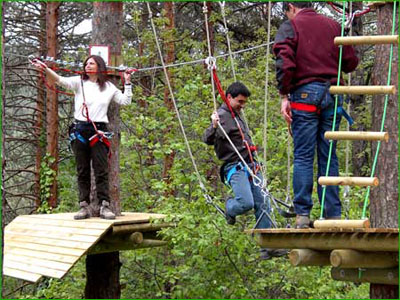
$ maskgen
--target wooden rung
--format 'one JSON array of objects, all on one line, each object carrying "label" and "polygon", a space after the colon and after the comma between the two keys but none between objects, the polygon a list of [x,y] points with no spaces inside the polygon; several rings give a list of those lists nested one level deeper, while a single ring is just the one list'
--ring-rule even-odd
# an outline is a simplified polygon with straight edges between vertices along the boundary
[{"label": "wooden rung", "polygon": [[332,140],[352,140],[373,141],[383,141],[388,142],[389,138],[389,134],[386,132],[367,132],[347,131],[328,131],[324,134],[325,139]]},{"label": "wooden rung", "polygon": [[335,45],[365,45],[386,44],[397,44],[398,42],[398,35],[376,35],[374,36],[355,36],[339,37],[335,37],[334,41]]},{"label": "wooden rung", "polygon": [[379,184],[379,179],[376,177],[344,177],[326,176],[322,176],[318,178],[318,183],[321,185],[340,185],[359,186],[378,186]]},{"label": "wooden rung", "polygon": [[322,229],[323,228],[370,228],[370,222],[368,219],[362,220],[344,220],[328,219],[326,220],[315,220],[313,223],[314,228]]},{"label": "wooden rung", "polygon": [[309,249],[293,249],[289,254],[289,259],[292,265],[295,266],[325,266],[330,265],[330,252],[328,251],[317,251]]},{"label": "wooden rung", "polygon": [[330,255],[330,261],[331,265],[335,267],[348,268],[390,268],[398,266],[398,252],[366,252],[358,251],[350,249],[340,249],[338,250],[333,250]]},{"label": "wooden rung", "polygon": [[394,85],[390,86],[331,86],[329,90],[330,94],[352,94],[359,95],[366,94],[370,95],[383,94],[394,94],[396,93],[396,89]]},{"label": "wooden rung", "polygon": [[331,268],[331,275],[334,280],[344,281],[348,281],[360,283],[364,282],[373,283],[395,285],[399,285],[398,276],[398,268],[382,269],[363,269],[360,275],[360,270],[357,268],[353,269],[335,268]]}]

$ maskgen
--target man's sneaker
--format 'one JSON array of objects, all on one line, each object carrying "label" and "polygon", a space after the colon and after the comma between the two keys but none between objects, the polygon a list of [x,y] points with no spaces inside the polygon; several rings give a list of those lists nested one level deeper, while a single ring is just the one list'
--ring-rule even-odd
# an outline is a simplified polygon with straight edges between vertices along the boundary
[{"label": "man's sneaker", "polygon": [[100,218],[107,219],[115,219],[115,214],[110,210],[109,206],[109,202],[108,202],[104,200],[102,201],[102,205],[100,209]]},{"label": "man's sneaker", "polygon": [[289,251],[286,249],[277,249],[261,248],[260,251],[260,259],[264,260],[268,260],[275,257],[279,257],[287,255]]},{"label": "man's sneaker", "polygon": [[79,203],[81,208],[79,211],[74,217],[75,220],[79,220],[89,218],[91,217],[89,206],[89,204],[85,201],[83,201]]},{"label": "man's sneaker", "polygon": [[228,224],[230,225],[234,225],[236,222],[236,217],[231,217],[227,212],[227,203],[230,198],[228,198],[227,200],[226,198],[225,205],[225,218]]},{"label": "man's sneaker", "polygon": [[310,228],[310,220],[309,216],[301,215],[297,215],[296,218],[296,223],[295,228],[298,229],[305,229]]}]

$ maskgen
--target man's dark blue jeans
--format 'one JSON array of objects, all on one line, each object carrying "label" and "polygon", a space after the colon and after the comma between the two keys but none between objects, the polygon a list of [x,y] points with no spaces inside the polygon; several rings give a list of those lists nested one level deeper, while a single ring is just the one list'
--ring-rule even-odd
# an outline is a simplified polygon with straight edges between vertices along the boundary
[{"label": "man's dark blue jeans", "polygon": [[[326,175],[326,170],[327,166],[330,142],[324,138],[324,132],[332,130],[334,108],[335,104],[335,97],[329,93],[329,83],[313,82],[304,85],[295,90],[290,96],[291,103],[295,102],[299,103],[315,105],[319,111],[314,112],[292,109],[292,122],[291,126],[293,135],[294,145],[294,167],[293,178],[294,200],[295,212],[299,215],[310,215],[313,204],[311,196],[313,188],[313,167],[315,148],[317,148],[318,177]],[[339,197],[339,190],[338,186],[327,186],[326,191],[324,205],[324,218],[333,218],[341,216],[341,203]],[[336,142],[334,142],[332,152],[329,172],[329,176],[338,176],[338,160],[336,154]],[[337,114],[335,130],[338,131],[341,115]],[[322,197],[322,187],[318,184],[317,190],[320,202]],[[338,98],[338,106],[342,106],[342,97]]]}]

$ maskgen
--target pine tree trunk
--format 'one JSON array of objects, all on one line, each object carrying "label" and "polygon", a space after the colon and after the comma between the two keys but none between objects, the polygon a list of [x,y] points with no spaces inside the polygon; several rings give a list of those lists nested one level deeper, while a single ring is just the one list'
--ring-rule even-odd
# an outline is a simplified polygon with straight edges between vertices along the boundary
[{"label": "pine tree trunk", "polygon": [[[164,157],[163,170],[163,180],[167,183],[168,189],[165,194],[165,196],[173,195],[174,191],[170,185],[172,181],[171,175],[169,173],[173,165],[176,152],[173,149],[170,154],[168,154]],[[172,36],[172,32],[175,26],[174,2],[164,2],[164,8],[166,12],[166,17],[168,20],[168,24],[166,27],[166,32],[169,32]],[[168,39],[173,40],[173,37],[168,34],[167,42],[165,43],[166,53],[166,57],[165,62],[167,65],[175,61],[175,46],[173,41],[168,41]],[[166,82],[164,90],[164,102],[166,106],[170,112],[174,112],[174,108],[169,89],[169,88]],[[172,124],[166,128],[164,132],[164,136],[168,139],[168,134],[170,134],[173,128]],[[171,86],[173,86],[173,79],[171,76],[171,72],[167,68],[167,73],[170,80]]]},{"label": "pine tree trunk", "polygon": [[[353,176],[361,176],[359,177],[369,176],[367,169],[370,164],[370,154],[367,150],[368,146],[368,141],[351,141],[352,148],[351,152],[352,162],[352,170]],[[352,95],[350,102],[350,113],[355,123],[351,128],[352,131],[368,131],[368,128],[362,122],[362,113],[366,106],[366,99],[365,95]],[[365,68],[357,68],[356,72],[351,73],[351,86],[368,85],[368,79],[371,76],[367,76]],[[357,17],[352,27],[352,35],[363,35],[363,28],[362,17]],[[359,59],[361,61],[365,51],[370,46],[354,46],[357,50]],[[362,10],[363,2],[353,2],[353,12],[357,10]]]},{"label": "pine tree trunk", "polygon": [[[57,206],[57,179],[59,154],[58,147],[59,124],[58,109],[58,96],[56,92],[48,89],[46,104],[47,103],[46,115],[47,119],[47,147],[46,151],[56,160],[49,167],[54,170],[56,175],[50,190],[49,206],[53,208]],[[47,2],[46,9],[46,23],[47,45],[47,56],[53,57],[55,59],[57,55],[57,50],[58,44],[57,37],[58,15],[58,10],[60,6],[61,2]],[[54,85],[50,78],[46,78],[50,85]]]},{"label": "pine tree trunk", "polygon": [[119,299],[121,295],[121,287],[119,281],[119,277],[121,264],[119,260],[119,252],[111,252],[113,253],[108,253],[93,255],[88,255],[86,261],[87,279],[87,283],[85,287],[85,299]]},{"label": "pine tree trunk", "polygon": [[[121,265],[119,258],[119,252],[112,252],[103,254],[87,255],[86,260],[87,282],[86,280],[85,295],[85,299],[116,299],[120,298],[121,292],[121,288],[119,280],[119,273]],[[92,43],[99,45],[109,45],[113,64],[117,64],[121,55],[122,39],[120,31],[122,27],[123,17],[123,2],[93,2],[94,11],[92,22],[93,27],[92,36]],[[119,190],[120,186],[119,179],[119,154],[120,132],[120,121],[119,106],[111,102],[108,112],[109,126],[109,130],[115,133],[111,142],[111,157],[109,174],[110,194],[111,204],[116,214],[120,214],[120,207]]]},{"label": "pine tree trunk", "polygon": [[[390,139],[388,143],[382,143],[377,164],[376,175],[380,181],[380,185],[372,189],[370,203],[370,215],[372,227],[389,228],[398,228],[398,201],[399,197],[398,190],[398,100],[397,95],[391,95],[388,102],[387,113],[385,120],[385,129],[389,134]],[[390,45],[376,45],[376,56],[372,79],[372,85],[386,85],[388,76]],[[393,3],[378,7],[377,11],[378,21],[377,20],[378,35],[391,35],[392,25]],[[399,294],[398,286],[371,284],[370,289],[370,297],[376,299],[387,299],[385,298],[398,299]],[[373,100],[373,131],[379,131],[381,126],[384,103],[385,96],[376,96]],[[393,51],[393,56],[391,80],[390,84],[398,86],[398,48],[396,44]],[[396,26],[398,29],[398,20]]]},{"label": "pine tree trunk", "polygon": [[[42,78],[38,76],[37,84],[38,88],[37,89],[36,108],[35,129],[36,146],[35,169],[35,195],[36,199],[35,206],[37,208],[41,205],[40,189],[40,171],[44,149],[42,149],[42,145],[41,138],[42,134],[44,117],[45,89],[44,83]],[[39,51],[41,56],[45,56],[46,42],[45,36],[46,28],[46,23],[45,19],[46,11],[46,4],[41,4],[40,12],[41,14],[40,21],[39,44]]]}]

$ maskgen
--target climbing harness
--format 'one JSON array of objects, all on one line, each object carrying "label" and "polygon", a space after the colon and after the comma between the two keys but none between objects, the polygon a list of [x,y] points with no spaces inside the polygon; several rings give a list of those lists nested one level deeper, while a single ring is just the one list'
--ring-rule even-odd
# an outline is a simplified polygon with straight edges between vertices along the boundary
[{"label": "climbing harness", "polygon": [[181,131],[184,138],[185,144],[193,165],[197,179],[198,179],[199,185],[203,192],[203,195],[206,201],[206,203],[212,205],[219,213],[225,217],[225,211],[215,203],[209,194],[203,182],[197,167],[197,165],[194,159],[189,142],[187,138],[176,102],[167,70],[163,57],[159,43],[157,34],[153,19],[153,15],[149,3],[147,2],[147,6],[149,14],[149,17],[156,44],[162,66],[167,83],[171,98]]},{"label": "climbing harness", "polygon": [[[218,126],[240,159],[239,165],[241,169],[245,169],[249,178],[254,184],[254,185],[259,187],[264,198],[264,206],[266,199],[271,199],[274,205],[278,206],[274,197],[272,197],[267,188],[265,178],[261,179],[256,175],[260,169],[260,164],[255,163],[253,155],[257,155],[255,147],[250,145],[244,136],[243,131],[237,119],[237,117],[226,97],[217,74],[216,59],[211,56],[211,50],[208,25],[208,20],[207,16],[208,10],[205,1],[203,7],[203,12],[205,16],[205,26],[206,28],[209,56],[205,61],[210,72],[213,100],[215,111],[217,111],[217,105],[215,96],[214,83],[221,98],[227,106],[231,113],[233,119],[236,123],[244,144],[248,152],[250,163],[253,167],[253,169],[249,167],[248,163],[244,159],[239,152],[218,120]],[[261,219],[265,215],[269,219],[274,227],[277,227],[276,223],[267,211],[264,208],[262,213],[258,219],[255,226],[257,226]],[[226,177],[231,177],[236,171],[236,167],[229,170]],[[281,215],[288,216],[290,213],[285,214],[279,207],[278,211]],[[233,59],[231,59],[232,70],[234,70]],[[227,34],[227,27],[225,31]],[[248,128],[247,123],[246,126]]]}]

